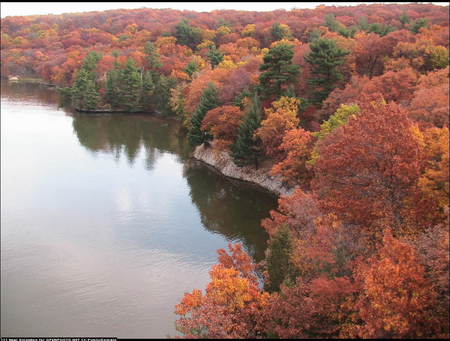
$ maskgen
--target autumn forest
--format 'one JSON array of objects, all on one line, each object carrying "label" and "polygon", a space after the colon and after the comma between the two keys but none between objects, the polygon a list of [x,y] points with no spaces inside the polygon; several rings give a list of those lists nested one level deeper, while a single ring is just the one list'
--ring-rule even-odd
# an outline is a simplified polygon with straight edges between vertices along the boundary
[{"label": "autumn forest", "polygon": [[292,194],[279,196],[278,206],[260,226],[270,235],[264,261],[256,263],[241,244],[229,244],[229,250],[218,249],[218,263],[210,271],[210,284],[186,294],[175,308],[177,330],[186,338],[449,338],[449,8],[430,4],[373,4],[353,6],[319,6],[315,9],[299,9],[264,12],[224,10],[202,12],[155,9],[117,10],[57,15],[8,17],[1,20],[1,77],[38,80],[56,87],[63,102],[81,112],[150,113],[176,120],[192,148],[200,146],[227,153],[236,166],[251,171],[267,166],[269,176],[280,177]]}]

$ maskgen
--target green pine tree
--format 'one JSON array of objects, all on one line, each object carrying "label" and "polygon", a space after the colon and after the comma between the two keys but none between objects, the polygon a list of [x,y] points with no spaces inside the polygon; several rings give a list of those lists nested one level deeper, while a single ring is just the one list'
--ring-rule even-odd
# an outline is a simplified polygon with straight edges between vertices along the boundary
[{"label": "green pine tree", "polygon": [[172,109],[169,103],[171,94],[171,89],[175,88],[177,84],[176,78],[168,76],[160,75],[155,82],[155,88],[153,94],[149,100],[156,110],[160,111],[163,115],[173,115],[176,113]]},{"label": "green pine tree", "polygon": [[144,110],[145,111],[149,111],[150,109],[152,96],[155,90],[155,84],[153,80],[151,71],[145,71],[143,75],[142,84],[141,103]]},{"label": "green pine tree", "polygon": [[213,69],[223,61],[224,57],[223,53],[219,50],[217,49],[215,45],[211,45],[209,48],[209,53],[208,51],[207,57],[210,62],[212,66]]},{"label": "green pine tree", "polygon": [[293,246],[292,237],[288,227],[282,225],[271,240],[269,246],[269,253],[267,259],[267,268],[270,281],[265,289],[270,292],[279,291],[280,285],[284,282],[295,278],[295,270],[290,260],[292,250]]},{"label": "green pine tree", "polygon": [[196,110],[191,119],[191,128],[188,134],[188,138],[189,142],[192,146],[196,146],[201,144],[211,139],[212,137],[209,133],[201,130],[201,125],[203,120],[205,116],[208,111],[215,108],[219,105],[218,92],[217,87],[212,83],[210,83],[203,93],[201,97],[200,102]]},{"label": "green pine tree", "polygon": [[296,77],[299,73],[299,66],[292,64],[292,59],[294,55],[293,44],[281,43],[270,49],[263,59],[264,63],[260,67],[260,71],[266,71],[262,73],[259,78],[260,82],[260,87],[263,98],[268,98],[272,96],[279,97],[282,95],[282,88],[293,83]]},{"label": "green pine tree", "polygon": [[177,39],[177,43],[181,45],[185,45],[193,49],[202,41],[202,30],[199,28],[194,26],[190,26],[187,20],[183,19],[182,21],[175,26],[175,31],[174,35]]},{"label": "green pine tree", "polygon": [[99,86],[98,88],[97,79],[96,66],[101,57],[97,53],[91,52],[85,59],[81,68],[77,71],[74,83],[70,91],[71,95],[72,105],[75,109],[82,110],[96,110],[100,101]]},{"label": "green pine tree", "polygon": [[120,88],[119,96],[121,101],[121,105],[125,111],[132,112],[141,111],[141,101],[142,81],[141,70],[137,66],[133,58],[127,60],[124,68],[121,71],[119,77],[119,90]]},{"label": "green pine tree", "polygon": [[255,130],[260,127],[262,118],[262,107],[257,93],[255,93],[253,99],[252,104],[248,112],[245,116],[243,122],[239,128],[237,138],[231,149],[234,162],[237,166],[242,167],[253,163],[257,168],[258,162],[258,158],[261,153],[259,140],[254,137]]},{"label": "green pine tree", "polygon": [[147,66],[148,64],[148,69],[154,71],[160,68],[162,65],[160,58],[160,56],[156,47],[153,43],[149,41],[149,42],[146,43],[144,50],[144,52],[146,56]]},{"label": "green pine tree", "polygon": [[328,97],[329,93],[337,86],[338,82],[343,79],[343,75],[339,67],[344,63],[345,59],[349,52],[337,46],[336,42],[333,40],[320,38],[313,41],[310,45],[311,51],[305,58],[306,61],[311,64],[312,70],[313,78],[309,80],[309,84],[313,87],[312,102],[316,104],[319,104]]},{"label": "green pine tree", "polygon": [[200,67],[198,63],[194,60],[190,62],[189,62],[185,70],[186,74],[187,73],[191,78],[193,74],[199,71]]},{"label": "green pine tree", "polygon": [[120,70],[119,65],[116,60],[114,67],[114,69],[110,70],[107,74],[106,84],[106,88],[105,101],[110,104],[113,109],[118,109],[120,106],[119,88],[118,90],[119,84],[119,80]]}]

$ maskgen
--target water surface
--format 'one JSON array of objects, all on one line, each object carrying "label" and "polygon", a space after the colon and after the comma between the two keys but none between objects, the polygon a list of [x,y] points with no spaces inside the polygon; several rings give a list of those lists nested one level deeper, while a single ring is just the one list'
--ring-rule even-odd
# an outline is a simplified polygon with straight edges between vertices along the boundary
[{"label": "water surface", "polygon": [[58,97],[55,91],[38,85],[10,84],[2,82],[1,101],[1,336],[84,336],[163,337],[176,335],[174,307],[186,292],[196,288],[204,288],[209,281],[209,270],[217,261],[216,249],[227,247],[228,242],[242,242],[249,253],[257,260],[262,260],[267,238],[259,223],[276,205],[276,199],[264,191],[232,181],[189,159],[190,150],[176,122],[145,115],[100,115],[76,114],[67,109],[58,109]]}]

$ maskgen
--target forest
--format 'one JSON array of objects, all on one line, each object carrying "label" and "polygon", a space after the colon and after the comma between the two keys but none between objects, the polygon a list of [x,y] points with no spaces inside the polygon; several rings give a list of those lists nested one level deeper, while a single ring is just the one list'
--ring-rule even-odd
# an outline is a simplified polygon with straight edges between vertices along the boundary
[{"label": "forest", "polygon": [[376,4],[352,6],[319,6],[315,9],[278,10],[267,12],[223,10],[200,12],[159,9],[118,10],[38,16],[8,17],[1,20],[1,77],[37,78],[57,86],[62,97],[79,111],[155,112],[179,120],[191,147],[202,145],[229,153],[237,167],[257,168],[269,163],[271,175],[281,176],[286,185],[296,189],[292,195],[279,197],[278,208],[260,223],[270,236],[265,260],[256,264],[240,244],[229,244],[229,250],[218,250],[218,264],[211,269],[209,286],[186,293],[176,308],[178,332],[188,338],[449,338],[449,6],[417,4]]}]

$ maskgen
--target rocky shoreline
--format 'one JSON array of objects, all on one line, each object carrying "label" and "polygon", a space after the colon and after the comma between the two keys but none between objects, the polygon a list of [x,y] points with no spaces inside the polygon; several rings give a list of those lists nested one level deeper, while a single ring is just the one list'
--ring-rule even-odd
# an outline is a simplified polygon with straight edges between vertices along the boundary
[{"label": "rocky shoreline", "polygon": [[201,161],[211,166],[224,175],[228,177],[252,183],[258,185],[275,194],[284,196],[292,194],[296,188],[284,186],[284,185],[280,176],[271,176],[269,173],[269,168],[263,167],[256,169],[252,167],[239,167],[235,165],[230,155],[223,151],[218,150],[211,146],[200,145],[194,150],[192,157],[197,160]]}]

